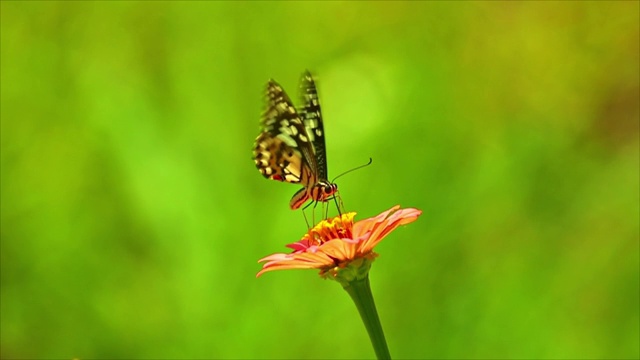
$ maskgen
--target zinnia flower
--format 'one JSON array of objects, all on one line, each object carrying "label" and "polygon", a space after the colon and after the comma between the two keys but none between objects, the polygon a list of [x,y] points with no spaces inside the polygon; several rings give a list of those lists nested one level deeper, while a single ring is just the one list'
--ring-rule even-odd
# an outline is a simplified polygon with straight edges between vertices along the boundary
[{"label": "zinnia flower", "polygon": [[258,262],[264,262],[262,270],[258,272],[257,277],[268,271],[288,269],[320,269],[320,276],[333,278],[343,283],[366,276],[372,262],[377,255],[373,250],[378,243],[399,226],[414,222],[422,212],[413,208],[401,209],[397,205],[375,217],[359,221],[354,223],[355,212],[346,213],[336,217],[321,221],[297,242],[286,246],[294,250],[288,254],[278,253],[262,258]]},{"label": "zinnia flower", "polygon": [[357,307],[368,333],[378,359],[391,359],[372,294],[368,275],[371,264],[377,255],[373,250],[380,241],[399,226],[413,222],[422,212],[413,208],[401,209],[397,205],[377,216],[354,223],[355,212],[346,213],[336,217],[322,221],[304,235],[300,241],[286,246],[294,250],[290,254],[280,253],[270,255],[258,261],[264,262],[262,270],[258,272],[257,277],[268,271],[287,269],[320,269],[320,276],[338,281],[351,297]]}]

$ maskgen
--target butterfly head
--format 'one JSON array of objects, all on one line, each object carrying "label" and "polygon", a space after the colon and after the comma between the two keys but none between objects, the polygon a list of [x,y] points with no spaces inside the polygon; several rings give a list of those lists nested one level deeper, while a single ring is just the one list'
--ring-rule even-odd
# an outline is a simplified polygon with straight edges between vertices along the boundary
[{"label": "butterfly head", "polygon": [[338,189],[337,184],[326,181],[319,181],[313,186],[312,193],[312,198],[316,201],[326,201],[330,198],[336,193]]}]

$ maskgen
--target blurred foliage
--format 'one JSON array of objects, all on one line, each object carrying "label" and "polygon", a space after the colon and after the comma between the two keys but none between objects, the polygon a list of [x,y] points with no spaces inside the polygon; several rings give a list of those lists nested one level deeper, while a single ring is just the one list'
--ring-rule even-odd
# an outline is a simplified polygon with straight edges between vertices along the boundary
[{"label": "blurred foliage", "polygon": [[371,358],[373,351],[353,303],[337,283],[318,279],[315,271],[282,271],[256,278],[257,260],[296,240],[307,230],[301,213],[288,210],[288,200],[298,187],[262,179],[250,159],[267,79],[275,78],[296,98],[297,79],[305,68],[316,72],[324,115],[331,177],[374,158],[373,164],[338,180],[345,206],[366,218],[397,204],[423,209],[423,217],[384,240],[370,278],[392,355],[397,358],[639,358],[639,53],[639,2],[1,2],[1,356],[10,358]]}]

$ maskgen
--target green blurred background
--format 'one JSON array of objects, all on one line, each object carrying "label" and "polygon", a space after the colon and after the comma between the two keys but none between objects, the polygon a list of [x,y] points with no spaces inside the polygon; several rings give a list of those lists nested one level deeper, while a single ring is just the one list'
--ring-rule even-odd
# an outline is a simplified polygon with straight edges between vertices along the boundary
[{"label": "green blurred background", "polygon": [[299,75],[307,68],[316,73],[325,120],[330,177],[374,158],[373,165],[338,180],[345,206],[365,218],[399,204],[424,210],[420,220],[395,232],[380,245],[370,279],[392,355],[396,358],[639,358],[639,2],[306,2],[1,2],[1,356],[7,358],[369,358],[375,356],[353,303],[337,283],[318,279],[316,271],[281,271],[255,279],[259,259],[298,239],[307,230],[301,213],[289,210],[288,201],[298,187],[263,179],[251,160],[266,80],[276,78],[295,99]]}]

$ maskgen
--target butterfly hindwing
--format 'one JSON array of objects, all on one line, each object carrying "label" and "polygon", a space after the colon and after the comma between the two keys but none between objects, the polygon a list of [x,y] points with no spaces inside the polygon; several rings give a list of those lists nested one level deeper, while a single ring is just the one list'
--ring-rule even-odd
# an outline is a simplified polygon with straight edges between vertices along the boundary
[{"label": "butterfly hindwing", "polygon": [[271,79],[266,86],[266,107],[261,120],[262,132],[256,140],[256,146],[254,150],[254,159],[259,170],[265,177],[275,180],[296,183],[303,182],[307,175],[315,172],[316,163],[313,146],[308,136],[303,122],[288,96],[281,86]]}]

